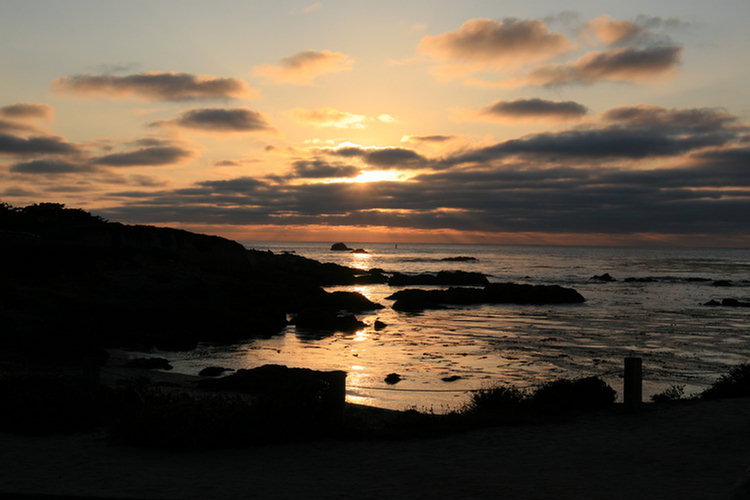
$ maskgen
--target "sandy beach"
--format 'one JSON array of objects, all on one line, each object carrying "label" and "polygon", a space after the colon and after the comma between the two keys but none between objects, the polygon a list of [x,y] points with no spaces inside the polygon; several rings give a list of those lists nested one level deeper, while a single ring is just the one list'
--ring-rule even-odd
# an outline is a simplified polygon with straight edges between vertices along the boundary
[{"label": "sandy beach", "polygon": [[155,499],[255,498],[396,498],[641,499],[730,499],[750,467],[750,399],[691,402],[658,408],[648,405],[638,414],[605,413],[584,417],[568,423],[490,428],[438,438],[397,441],[343,441],[329,440],[238,449],[197,452],[166,452],[140,449],[113,443],[102,433],[32,437],[0,434],[0,499],[37,494],[89,497]]}]

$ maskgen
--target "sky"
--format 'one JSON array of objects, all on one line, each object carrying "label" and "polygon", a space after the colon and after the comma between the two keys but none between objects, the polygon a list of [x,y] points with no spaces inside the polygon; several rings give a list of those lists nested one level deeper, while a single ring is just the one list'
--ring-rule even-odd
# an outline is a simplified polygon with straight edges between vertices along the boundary
[{"label": "sky", "polygon": [[87,210],[113,221],[178,227],[242,240],[475,243],[651,246],[655,245],[750,247],[750,37],[747,33],[750,5],[746,0],[584,1],[236,1],[0,1],[0,201],[16,206],[49,201]]}]

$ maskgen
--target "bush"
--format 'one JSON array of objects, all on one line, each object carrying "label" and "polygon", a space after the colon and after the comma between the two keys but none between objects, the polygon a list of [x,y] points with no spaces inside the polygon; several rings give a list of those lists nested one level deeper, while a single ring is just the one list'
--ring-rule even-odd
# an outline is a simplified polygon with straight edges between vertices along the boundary
[{"label": "bush", "polygon": [[613,404],[617,393],[608,384],[598,377],[588,377],[574,380],[564,379],[552,381],[541,386],[529,397],[529,404],[536,410],[543,413],[557,414],[583,412],[601,409]]},{"label": "bush", "polygon": [[750,363],[745,363],[732,367],[728,374],[722,376],[710,387],[701,393],[701,398],[707,399],[746,397],[750,396]]},{"label": "bush", "polygon": [[466,406],[465,411],[477,413],[482,412],[516,411],[528,395],[514,386],[498,386],[494,387],[483,388],[472,394],[470,402]]},{"label": "bush", "polygon": [[465,408],[465,413],[474,414],[492,414],[511,418],[522,416],[530,417],[535,415],[558,416],[593,411],[605,408],[613,404],[615,400],[616,392],[599,377],[589,377],[574,380],[560,379],[541,385],[534,391],[530,393],[522,391],[512,386],[500,386],[481,390],[474,393],[470,401]]},{"label": "bush", "polygon": [[650,399],[655,403],[662,403],[676,401],[684,399],[684,385],[673,385],[660,393],[654,394]]}]

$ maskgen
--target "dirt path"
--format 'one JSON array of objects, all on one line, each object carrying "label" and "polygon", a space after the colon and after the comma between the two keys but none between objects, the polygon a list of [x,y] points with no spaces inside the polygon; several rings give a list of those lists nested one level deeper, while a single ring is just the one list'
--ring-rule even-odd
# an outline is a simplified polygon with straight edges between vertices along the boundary
[{"label": "dirt path", "polygon": [[124,498],[195,499],[220,498],[412,498],[446,499],[479,498],[530,499],[729,499],[738,481],[747,475],[750,464],[750,398],[689,404],[631,415],[598,415],[563,424],[486,429],[437,439],[403,441],[349,442],[326,441],[207,452],[171,453],[143,450],[109,443],[102,435],[23,437],[0,434],[0,494],[0,498],[12,498],[7,494],[53,494]]}]

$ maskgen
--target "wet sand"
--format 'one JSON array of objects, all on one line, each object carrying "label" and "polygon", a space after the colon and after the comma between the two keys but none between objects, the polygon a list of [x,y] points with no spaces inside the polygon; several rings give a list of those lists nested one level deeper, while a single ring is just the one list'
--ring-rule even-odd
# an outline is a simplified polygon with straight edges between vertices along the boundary
[{"label": "wet sand", "polygon": [[439,438],[398,441],[323,441],[204,452],[169,452],[146,450],[112,443],[102,434],[92,433],[66,436],[28,437],[0,434],[0,498],[13,498],[13,494],[47,494],[115,498],[203,499],[210,498],[393,498],[628,499],[729,499],[750,467],[750,399],[702,402],[692,402],[657,408],[650,405],[638,414],[605,413],[584,417],[568,423],[504,427],[478,430]]}]

